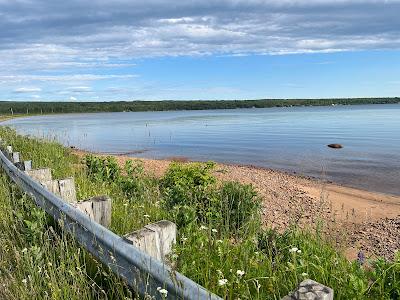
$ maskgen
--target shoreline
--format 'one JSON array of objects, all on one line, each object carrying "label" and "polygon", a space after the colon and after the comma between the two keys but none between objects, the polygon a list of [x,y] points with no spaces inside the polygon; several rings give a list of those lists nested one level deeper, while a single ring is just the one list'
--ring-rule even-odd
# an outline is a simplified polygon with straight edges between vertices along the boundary
[{"label": "shoreline", "polygon": [[[316,229],[322,220],[324,224],[323,230],[331,240],[344,248],[345,254],[350,259],[356,259],[358,251],[363,251],[370,256],[383,256],[393,260],[395,250],[400,250],[400,196],[373,192],[323,181],[319,179],[287,172],[248,165],[226,164],[216,163],[214,174],[219,180],[240,182],[253,185],[262,199],[262,218],[264,226],[282,231],[292,225]],[[102,157],[111,156],[115,157],[119,165],[123,166],[127,160],[142,160],[146,172],[157,177],[161,177],[171,162],[176,161],[183,163],[193,162],[183,157],[177,157],[169,159],[154,159],[98,153],[76,149],[70,149],[75,154],[82,158],[85,154],[91,154]]]}]

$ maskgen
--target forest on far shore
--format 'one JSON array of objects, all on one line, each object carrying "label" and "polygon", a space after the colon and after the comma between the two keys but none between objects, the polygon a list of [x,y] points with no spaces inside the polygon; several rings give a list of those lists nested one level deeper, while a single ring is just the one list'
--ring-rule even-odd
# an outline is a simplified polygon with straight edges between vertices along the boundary
[{"label": "forest on far shore", "polygon": [[31,102],[9,101],[0,101],[0,114],[39,114],[62,113],[78,113],[101,112],[147,111],[189,110],[229,109],[242,108],[256,108],[279,107],[304,106],[354,105],[367,104],[391,104],[400,103],[400,97],[393,97],[391,98],[348,98],[316,99],[271,99],[249,100],[194,100],[180,101],[174,100],[152,101],[123,101],[101,102]]}]

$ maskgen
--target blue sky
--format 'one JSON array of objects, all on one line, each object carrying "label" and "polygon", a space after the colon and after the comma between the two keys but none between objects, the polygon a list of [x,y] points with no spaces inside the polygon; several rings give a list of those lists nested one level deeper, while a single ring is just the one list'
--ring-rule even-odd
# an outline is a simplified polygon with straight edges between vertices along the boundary
[{"label": "blue sky", "polygon": [[187,99],[232,99],[400,96],[400,1],[294,0],[270,0],[172,1],[162,0],[132,1],[124,0],[112,1],[94,0],[89,2],[77,1],[56,2],[48,0],[0,0],[0,100],[37,101],[89,101]]}]

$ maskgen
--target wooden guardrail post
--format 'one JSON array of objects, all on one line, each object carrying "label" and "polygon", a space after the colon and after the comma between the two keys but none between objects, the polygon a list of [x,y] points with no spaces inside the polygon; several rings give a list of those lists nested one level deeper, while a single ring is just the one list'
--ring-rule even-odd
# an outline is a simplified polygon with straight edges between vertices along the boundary
[{"label": "wooden guardrail post", "polygon": [[60,197],[68,202],[73,203],[77,201],[75,183],[73,176],[68,178],[58,180],[59,188]]},{"label": "wooden guardrail post", "polygon": [[176,224],[170,221],[166,220],[162,220],[145,226],[145,227],[156,232],[159,238],[160,242],[160,249],[161,259],[163,262],[172,251],[172,246],[176,243],[177,229]]},{"label": "wooden guardrail post", "polygon": [[78,202],[74,204],[78,209],[86,214],[89,218],[105,227],[109,228],[111,224],[111,217],[112,213],[111,204],[112,206],[111,198],[105,195],[99,196],[94,197],[84,200]]},{"label": "wooden guardrail post", "polygon": [[51,171],[49,168],[44,168],[40,169],[35,169],[25,170],[24,172],[29,176],[36,181],[40,183],[50,181],[52,180],[52,176]]},{"label": "wooden guardrail post", "polygon": [[18,162],[14,164],[18,167],[16,168],[18,168],[23,171],[28,171],[32,169],[32,165],[31,161],[24,161],[22,162]]},{"label": "wooden guardrail post", "polygon": [[20,162],[20,153],[18,152],[12,152],[11,156],[12,160],[13,163],[15,164]]},{"label": "wooden guardrail post", "polygon": [[163,220],[158,222],[147,225],[143,228],[139,230],[133,232],[124,236],[124,239],[129,243],[133,245],[149,255],[161,261],[167,262],[167,255],[171,253],[173,245],[176,241],[176,224],[167,220]]},{"label": "wooden guardrail post", "polygon": [[289,295],[281,299],[283,300],[333,300],[334,292],[332,289],[310,279],[308,279],[301,282],[295,291],[294,291]]},{"label": "wooden guardrail post", "polygon": [[7,145],[9,146],[6,146],[5,153],[6,157],[10,160],[12,160],[12,157],[13,149],[11,145]]},{"label": "wooden guardrail post", "polygon": [[40,183],[53,193],[59,196],[64,200],[70,203],[75,203],[77,199],[76,196],[75,182],[73,177],[69,177],[71,178],[67,178],[58,180],[52,180],[40,181]]},{"label": "wooden guardrail post", "polygon": [[26,171],[30,171],[32,168],[32,161],[30,160],[26,161],[24,161],[23,164],[23,170]]}]

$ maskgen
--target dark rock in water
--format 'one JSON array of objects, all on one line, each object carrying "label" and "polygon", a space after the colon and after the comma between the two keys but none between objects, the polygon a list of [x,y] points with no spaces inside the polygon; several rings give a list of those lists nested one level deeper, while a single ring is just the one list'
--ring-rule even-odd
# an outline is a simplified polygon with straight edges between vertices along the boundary
[{"label": "dark rock in water", "polygon": [[340,144],[330,144],[326,146],[328,146],[328,147],[336,149],[340,149],[344,147]]}]

